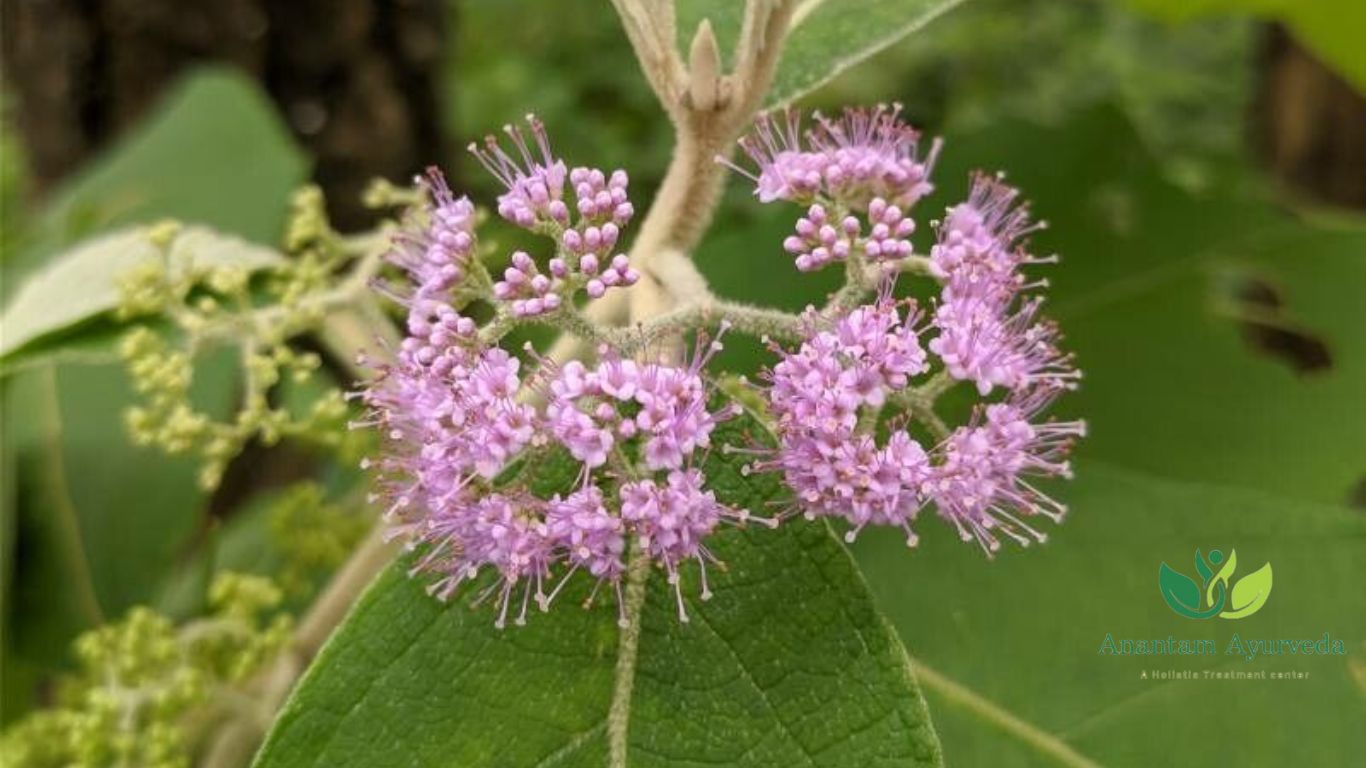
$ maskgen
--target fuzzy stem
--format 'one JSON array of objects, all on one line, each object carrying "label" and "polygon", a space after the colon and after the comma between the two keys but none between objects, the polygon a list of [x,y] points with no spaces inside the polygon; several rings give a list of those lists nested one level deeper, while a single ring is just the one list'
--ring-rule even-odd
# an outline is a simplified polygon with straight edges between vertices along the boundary
[{"label": "fuzzy stem", "polygon": [[248,712],[230,721],[220,730],[212,741],[201,763],[202,768],[236,768],[247,765],[260,742],[269,727],[274,714],[292,689],[294,682],[303,671],[303,665],[294,654],[286,652],[269,670],[261,682],[260,688],[252,702],[255,706]]},{"label": "fuzzy stem", "polygon": [[627,624],[620,630],[613,691],[607,722],[610,768],[623,768],[627,767],[629,721],[646,589],[650,566],[649,554],[640,548],[639,542],[633,541],[629,550],[624,593],[624,612]]},{"label": "fuzzy stem", "polygon": [[821,313],[827,317],[838,316],[850,311],[862,303],[865,297],[877,284],[877,273],[875,267],[870,267],[858,254],[851,254],[845,264],[845,284],[831,296]]},{"label": "fuzzy stem", "polygon": [[911,255],[897,261],[887,264],[873,266],[874,273],[869,279],[875,283],[884,273],[907,273],[925,275],[930,273],[930,261],[927,256]]},{"label": "fuzzy stem", "polygon": [[947,370],[942,370],[914,390],[914,395],[928,405],[932,405],[940,396],[957,384],[958,380],[951,376]]},{"label": "fuzzy stem", "polygon": [[582,341],[585,346],[591,344],[611,341],[612,337],[605,329],[591,322],[583,313],[573,308],[565,308],[560,311],[536,320],[543,322],[548,325],[562,329],[566,334]]},{"label": "fuzzy stem", "polygon": [[932,434],[940,441],[946,440],[950,436],[951,432],[947,425],[930,406],[917,406],[913,408],[913,412],[919,419],[923,421]]},{"label": "fuzzy stem", "polygon": [[[588,304],[582,313],[587,321],[598,326],[614,326],[624,322],[629,308],[629,299],[625,291],[611,291],[603,297]],[[557,363],[562,363],[570,359],[583,358],[593,352],[592,340],[572,333],[561,333],[546,353],[548,359]]]},{"label": "fuzzy stem", "polygon": [[889,399],[893,402],[902,406],[921,421],[938,440],[944,440],[951,434],[951,430],[934,409],[934,405],[939,396],[959,382],[946,372],[942,370],[919,387],[893,393]]},{"label": "fuzzy stem", "polygon": [[[645,218],[631,252],[632,265],[641,272],[641,280],[629,290],[629,322],[645,324],[675,309],[680,299],[660,278],[670,270],[658,270],[653,262],[664,253],[687,254],[693,250],[710,223],[720,196],[724,174],[715,157],[728,154],[740,130],[749,122],[771,81],[795,0],[748,0],[734,77],[721,78],[718,71],[719,58],[709,24],[704,24],[694,39],[690,56],[691,71],[685,72],[672,38],[674,18],[672,0],[663,0],[652,13],[641,0],[613,0],[646,75],[674,123],[677,136],[675,150],[663,182]],[[626,626],[620,633],[613,697],[608,722],[610,768],[627,766],[629,717],[649,563],[648,554],[633,545],[629,558],[625,599]],[[705,293],[705,284],[686,291],[693,295]],[[688,99],[680,98],[685,82]],[[668,341],[681,341],[676,333]]]},{"label": "fuzzy stem", "polygon": [[801,316],[783,311],[720,300],[711,300],[706,302],[686,305],[657,316],[633,329],[624,329],[615,334],[616,343],[628,353],[646,347],[660,339],[681,334],[685,331],[703,329],[725,321],[736,331],[761,338],[790,341],[802,339],[803,320]]},{"label": "fuzzy stem", "polygon": [[518,319],[507,312],[500,309],[496,316],[480,329],[479,335],[482,342],[489,345],[495,345],[500,340],[518,324]]},{"label": "fuzzy stem", "polygon": [[[735,70],[731,77],[719,78],[713,66],[715,41],[707,24],[698,30],[691,57],[694,70],[683,74],[687,79],[707,79],[690,90],[709,93],[708,99],[680,98],[675,84],[667,88],[655,87],[662,104],[675,123],[677,140],[665,178],[643,222],[631,254],[633,265],[642,272],[642,280],[631,289],[631,321],[642,321],[669,308],[668,288],[653,273],[651,263],[658,253],[669,250],[690,254],[710,223],[721,192],[724,171],[715,158],[730,155],[737,135],[750,121],[771,82],[795,0],[749,0]],[[658,53],[651,46],[668,45],[669,76],[676,79],[682,67],[672,41],[649,37],[644,30],[673,29],[673,3],[665,2],[653,15],[637,0],[617,0],[624,25],[647,76],[660,70]]]}]

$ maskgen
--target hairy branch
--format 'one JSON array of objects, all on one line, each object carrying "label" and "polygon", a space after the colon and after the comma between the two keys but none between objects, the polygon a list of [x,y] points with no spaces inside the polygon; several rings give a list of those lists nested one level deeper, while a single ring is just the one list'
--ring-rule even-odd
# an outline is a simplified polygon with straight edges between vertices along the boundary
[{"label": "hairy branch", "polygon": [[[669,308],[669,292],[653,262],[663,252],[691,253],[708,227],[721,193],[724,171],[715,158],[729,155],[740,132],[751,122],[776,69],[783,38],[795,3],[791,0],[749,0],[734,73],[719,76],[720,53],[709,23],[703,22],[694,37],[690,54],[690,69],[686,73],[688,98],[678,99],[670,93],[660,94],[663,105],[673,120],[677,136],[674,153],[658,193],[643,222],[631,252],[632,262],[643,274],[642,280],[632,289],[631,320],[640,321]],[[635,21],[623,15],[630,36]],[[643,67],[650,63],[642,57]]]},{"label": "hairy branch", "polygon": [[676,50],[674,42],[676,34],[674,0],[613,0],[613,3],[645,76],[659,99],[666,107],[675,101],[686,86],[685,68]]}]

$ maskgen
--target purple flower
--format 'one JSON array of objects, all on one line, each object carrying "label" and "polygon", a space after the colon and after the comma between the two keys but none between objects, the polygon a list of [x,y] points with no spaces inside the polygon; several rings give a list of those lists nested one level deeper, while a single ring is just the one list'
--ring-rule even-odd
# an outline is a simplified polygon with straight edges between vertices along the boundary
[{"label": "purple flower", "polygon": [[622,557],[624,546],[623,526],[620,518],[610,513],[604,504],[602,492],[594,486],[586,486],[564,498],[557,496],[548,503],[547,523],[551,540],[565,551],[568,562],[575,567],[582,567],[598,579],[613,580],[618,579],[624,568]]},{"label": "purple flower", "polygon": [[1060,334],[1053,323],[1038,319],[1042,298],[1018,298],[1023,290],[1046,285],[1042,282],[1029,284],[1019,270],[1024,265],[1057,261],[1055,257],[1035,258],[1024,249],[1022,239],[1043,226],[1030,221],[1027,207],[1017,201],[1019,191],[1002,183],[1000,176],[975,175],[968,201],[951,208],[939,230],[939,242],[931,249],[930,272],[944,283],[933,321],[940,334],[928,343],[931,351],[940,357],[953,378],[973,381],[983,396],[999,385],[1012,390],[1033,386],[1046,381],[1061,383],[1073,382],[1081,375],[1073,369],[1070,356],[1061,352],[1057,344]]},{"label": "purple flower", "polygon": [[[552,154],[544,125],[533,116],[527,116],[532,142],[515,126],[504,127],[513,144],[513,153],[506,152],[492,136],[486,138],[484,148],[472,143],[469,150],[508,190],[499,197],[499,215],[517,225],[556,238],[559,254],[547,264],[549,275],[541,273],[531,256],[519,250],[512,255],[510,265],[493,287],[496,299],[509,303],[513,316],[524,318],[557,312],[580,287],[592,298],[599,298],[611,287],[633,285],[640,274],[630,267],[627,255],[615,251],[622,227],[627,225],[635,213],[627,193],[629,178],[620,168],[609,175],[596,168],[576,167],[567,172],[565,163]],[[566,201],[565,191],[566,180],[573,192],[573,210]]]},{"label": "purple flower", "polygon": [[[703,477],[689,464],[708,447],[716,424],[735,413],[732,406],[711,408],[701,370],[721,344],[703,338],[687,364],[627,359],[605,348],[593,368],[575,360],[558,367],[543,360],[533,386],[546,395],[543,411],[527,401],[520,359],[485,341],[477,324],[452,306],[452,292],[474,260],[474,206],[465,198],[456,199],[436,169],[427,180],[432,199],[415,232],[401,235],[390,259],[407,272],[410,290],[378,286],[407,309],[406,336],[358,395],[366,414],[354,424],[377,429],[381,451],[363,464],[376,470],[374,501],[384,500],[390,535],[403,536],[418,553],[412,572],[436,575],[429,592],[444,600],[488,567],[499,577],[475,602],[497,597],[499,628],[520,598],[515,623],[523,623],[532,598],[545,610],[574,573],[583,571],[620,596],[627,536],[637,536],[675,581],[683,561],[708,559],[701,541],[722,517],[744,519],[747,515],[728,510],[702,489]],[[569,170],[551,154],[543,125],[531,118],[531,143],[519,128],[507,128],[514,148],[506,153],[492,138],[476,155],[508,188],[498,201],[502,217],[557,240],[557,254],[542,267],[527,252],[517,251],[490,290],[515,318],[554,313],[580,288],[594,298],[614,286],[630,286],[640,278],[618,247],[622,229],[633,216],[625,171]],[[493,483],[527,449],[555,442],[584,465],[579,490],[546,500],[536,497],[519,478]],[[638,504],[628,513],[619,494],[606,499],[602,487],[620,489],[622,477],[654,490],[653,513]],[[545,593],[546,579],[562,574],[552,593]],[[573,208],[566,204],[565,181],[571,185]]]},{"label": "purple flower", "polygon": [[1018,270],[1024,264],[1056,262],[1056,257],[1035,258],[1023,248],[1023,239],[1033,232],[1043,229],[1046,224],[1031,222],[1028,206],[1018,201],[1018,190],[1003,183],[1002,177],[978,173],[973,176],[968,200],[949,209],[938,231],[938,241],[930,251],[930,273],[950,287],[960,296],[989,296],[997,298],[1019,290],[1023,279]]},{"label": "purple flower", "polygon": [[520,385],[517,375],[518,361],[499,349],[481,350],[474,346],[452,345],[428,362],[413,357],[411,349],[431,350],[411,343],[406,339],[395,363],[379,367],[378,375],[360,395],[367,408],[367,417],[357,424],[377,427],[384,442],[378,459],[366,462],[381,472],[380,495],[388,499],[387,518],[396,533],[418,533],[424,520],[467,505],[466,489],[479,478],[494,478],[517,454],[536,440],[538,417],[533,408],[516,400]]},{"label": "purple flower", "polygon": [[680,620],[688,622],[681,591],[679,565],[688,560],[696,560],[700,567],[701,599],[706,600],[711,598],[706,576],[706,564],[718,562],[702,542],[724,517],[741,523],[749,519],[746,511],[729,509],[717,501],[713,493],[704,490],[702,474],[696,469],[670,471],[666,483],[644,480],[624,484],[620,490],[622,518],[638,538],[641,548],[666,571],[669,583],[674,587]]},{"label": "purple flower", "polygon": [[1010,301],[976,296],[960,298],[945,289],[945,299],[936,310],[933,323],[941,333],[927,345],[944,363],[948,372],[956,379],[974,381],[981,395],[988,395],[997,385],[1012,390],[1030,387],[1043,382],[1072,385],[1082,374],[1073,367],[1071,355],[1062,352],[1057,343],[1062,336],[1055,323],[1037,319],[1043,300],[1039,298],[1026,299],[1017,309],[1010,309]]},{"label": "purple flower", "polygon": [[940,148],[940,142],[936,140],[923,160],[919,156],[919,133],[900,119],[901,105],[895,104],[890,107],[879,105],[871,109],[846,108],[839,119],[830,119],[817,115],[818,127],[810,133],[812,146],[826,154],[827,160],[823,172],[826,194],[856,209],[865,209],[873,198],[882,198],[886,203],[907,209],[934,189],[928,180]]},{"label": "purple flower", "polygon": [[625,534],[622,518],[607,509],[602,492],[596,487],[587,485],[564,498],[557,496],[547,504],[546,522],[549,537],[555,548],[562,553],[571,567],[552,593],[542,602],[544,610],[577,570],[583,569],[598,581],[593,594],[604,583],[610,583],[616,595],[619,609],[619,623],[625,626],[626,619],[621,592],[621,577],[624,571]]},{"label": "purple flower", "polygon": [[431,198],[425,210],[429,220],[418,232],[406,232],[395,239],[387,259],[411,276],[416,296],[420,298],[438,296],[453,287],[464,278],[466,268],[475,248],[474,221],[474,207],[467,197],[455,198],[440,170],[430,166],[422,183],[429,192]]},{"label": "purple flower", "polygon": [[847,108],[838,120],[817,116],[817,127],[807,132],[803,143],[799,114],[790,109],[777,116],[768,113],[757,119],[753,133],[740,140],[740,146],[758,168],[753,173],[725,160],[720,160],[755,182],[759,201],[787,200],[807,204],[825,198],[848,210],[865,211],[874,198],[882,198],[886,203],[908,209],[933,189],[928,179],[941,145],[936,140],[925,159],[919,156],[919,133],[900,120],[900,105],[880,106],[869,109]]},{"label": "purple flower", "polygon": [[609,177],[600,169],[577,167],[570,172],[569,180],[575,192],[577,212],[585,221],[599,224],[610,222],[617,227],[624,227],[633,216],[634,210],[627,197],[628,175],[624,170],[616,169]]},{"label": "purple flower", "polygon": [[785,250],[795,256],[795,264],[799,271],[815,271],[832,262],[845,260],[853,249],[860,233],[861,225],[857,217],[847,216],[838,222],[830,222],[825,206],[813,203],[805,216],[799,219],[795,226],[795,234],[785,239],[783,245]]},{"label": "purple flower", "polygon": [[1060,523],[1067,508],[1039,490],[1028,478],[1054,476],[1070,478],[1072,472],[1065,458],[1075,439],[1085,435],[1085,425],[1081,421],[1032,423],[1061,390],[1056,386],[1045,386],[1019,393],[1006,402],[985,406],[970,425],[956,429],[943,446],[943,459],[925,488],[938,507],[939,515],[955,525],[963,541],[977,541],[989,556],[1000,548],[998,535],[1003,535],[1025,546],[1048,537],[1027,522],[1029,518],[1041,516]]},{"label": "purple flower", "polygon": [[910,525],[923,503],[920,486],[928,477],[928,460],[922,447],[904,430],[895,430],[882,447],[859,425],[868,408],[881,408],[890,393],[906,388],[911,378],[928,371],[926,356],[919,343],[918,314],[912,309],[903,316],[886,290],[875,304],[855,309],[823,331],[812,317],[808,338],[794,353],[778,350],[782,358],[770,372],[769,405],[776,422],[778,445],[773,451],[763,451],[756,468],[780,471],[797,496],[797,503],[807,517],[839,516],[851,524],[850,540],[868,523],[903,526],[912,544],[916,539]]},{"label": "purple flower", "polygon": [[522,584],[521,609],[514,623],[525,624],[528,605],[534,595],[539,605],[545,602],[543,587],[555,558],[551,539],[534,500],[515,499],[498,493],[486,493],[449,506],[434,514],[419,538],[428,548],[411,572],[436,572],[442,576],[428,587],[429,593],[446,601],[463,582],[473,580],[484,566],[491,566],[499,575],[498,581],[476,599],[476,603],[496,594],[500,610],[494,625],[503,629],[516,586]]},{"label": "purple flower", "polygon": [[563,271],[563,267],[551,264],[552,276],[542,274],[532,258],[523,251],[517,251],[512,254],[510,266],[504,271],[503,279],[494,283],[493,291],[496,298],[510,303],[513,314],[518,317],[531,317],[556,311],[563,304],[559,292],[564,280],[553,276],[556,271]]},{"label": "purple flower", "polygon": [[757,172],[753,173],[722,158],[717,159],[755,182],[757,196],[762,203],[783,200],[806,203],[814,200],[816,194],[821,191],[827,159],[822,152],[807,151],[802,145],[799,113],[794,110],[786,110],[779,117],[767,112],[756,120],[753,133],[739,139],[739,146],[757,166]]},{"label": "purple flower", "polygon": [[643,363],[621,358],[604,347],[599,364],[591,369],[574,360],[558,368],[545,362],[542,369],[548,373],[546,421],[552,436],[590,469],[604,465],[618,440],[637,440],[641,443],[640,459],[648,470],[678,469],[699,449],[709,447],[712,429],[732,413],[728,408],[712,410],[707,407],[708,393],[700,370],[720,346],[719,341],[702,342],[687,368],[657,362]]},{"label": "purple flower", "polygon": [[[784,249],[794,256],[797,269],[810,272],[857,254],[874,263],[900,262],[912,255],[911,235],[916,225],[906,212],[933,188],[928,179],[940,148],[937,140],[923,159],[919,155],[919,133],[900,120],[900,105],[862,109],[846,109],[838,120],[817,116],[817,125],[802,137],[798,114],[790,109],[780,116],[764,115],[757,120],[753,134],[740,139],[740,145],[757,167],[752,173],[722,158],[718,160],[754,181],[761,202],[782,199],[809,205],[806,215],[797,221],[794,234],[783,240]],[[866,226],[857,214],[865,214]]]},{"label": "purple flower", "polygon": [[513,146],[513,153],[507,153],[493,136],[486,137],[484,148],[472,142],[468,148],[486,169],[500,181],[508,190],[498,198],[498,212],[501,217],[523,228],[534,229],[541,225],[562,226],[569,224],[570,211],[564,200],[564,188],[568,174],[564,162],[553,155],[543,123],[532,114],[525,117],[531,132],[531,145],[519,126],[510,125],[503,127]]},{"label": "purple flower", "polygon": [[868,217],[872,227],[863,247],[866,257],[872,262],[893,262],[912,256],[913,246],[908,238],[915,230],[915,221],[903,215],[901,209],[880,197],[874,197],[869,204]]},{"label": "purple flower", "polygon": [[811,430],[781,434],[779,447],[769,458],[756,464],[759,469],[780,471],[796,495],[797,507],[806,518],[835,517],[844,519],[851,527],[844,537],[851,543],[863,528],[870,524],[899,526],[906,532],[908,544],[913,545],[919,540],[911,526],[923,504],[922,485],[930,476],[929,460],[920,444],[904,430],[893,431],[884,447],[879,447],[871,435],[850,432],[842,434]]}]

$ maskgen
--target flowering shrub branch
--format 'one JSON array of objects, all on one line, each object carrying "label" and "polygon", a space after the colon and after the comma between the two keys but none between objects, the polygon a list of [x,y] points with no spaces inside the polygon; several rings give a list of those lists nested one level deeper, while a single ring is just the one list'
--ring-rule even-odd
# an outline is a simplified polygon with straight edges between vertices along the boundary
[{"label": "flowering shrub branch", "polygon": [[[648,250],[612,255],[633,213],[626,172],[569,167],[553,153],[544,125],[528,117],[528,130],[507,127],[510,151],[492,138],[470,148],[505,187],[497,206],[500,217],[556,243],[544,269],[527,252],[514,252],[500,278],[488,277],[476,253],[475,206],[452,193],[437,170],[426,179],[431,201],[389,256],[411,282],[384,288],[407,308],[407,338],[361,397],[370,410],[360,425],[377,427],[388,443],[375,462],[392,530],[423,551],[413,571],[434,573],[431,592],[445,599],[489,565],[500,578],[482,594],[498,606],[497,624],[525,622],[532,603],[545,611],[568,579],[582,570],[616,594],[621,625],[630,632],[636,608],[625,597],[637,561],[651,560],[666,572],[686,621],[678,574],[683,561],[697,561],[706,599],[706,564],[715,561],[703,542],[721,520],[750,521],[750,513],[717,505],[695,464],[715,424],[731,416],[733,405],[711,406],[703,368],[725,332],[747,331],[770,341],[777,356],[765,395],[779,444],[756,451],[752,470],[779,472],[794,492],[791,513],[848,520],[851,538],[867,524],[900,526],[915,545],[913,523],[927,504],[990,555],[1004,538],[1025,544],[1047,538],[1028,518],[1062,519],[1063,508],[1025,479],[1029,475],[1068,475],[1065,453],[1083,425],[1036,419],[1079,378],[1053,324],[1038,318],[1042,302],[1021,267],[1056,261],[1030,255],[1023,239],[1039,227],[1000,178],[979,174],[966,201],[949,209],[928,256],[916,255],[909,238],[917,225],[906,213],[928,193],[939,141],[921,154],[918,134],[899,119],[899,108],[878,107],[822,118],[805,133],[795,112],[761,117],[753,134],[740,142],[755,169],[730,165],[753,181],[760,201],[791,201],[806,208],[783,245],[803,272],[844,261],[847,283],[824,308],[799,316],[711,299],[704,282],[670,246],[656,262],[681,279],[694,303],[678,308],[668,286],[636,270]],[[523,452],[566,451],[581,465],[579,491],[547,499],[500,477]],[[515,355],[497,345],[505,333],[521,323],[547,323],[599,345],[597,363]],[[1004,389],[1005,399],[984,401],[968,424],[951,429],[933,409],[938,396],[965,380],[984,398]],[[579,306],[631,288],[634,328],[598,325]],[[925,274],[942,284],[939,299],[928,312],[893,295],[893,276],[904,272]],[[448,298],[453,295],[489,304],[493,315],[482,325]],[[696,331],[700,342],[689,358],[679,351],[683,334]]]},{"label": "flowering shrub branch", "polygon": [[[946,210],[927,253],[916,251],[917,207],[930,192],[940,141],[924,142],[893,105],[849,110],[808,123],[795,111],[759,115],[796,5],[795,0],[749,0],[729,73],[709,22],[697,27],[685,58],[677,51],[673,3],[613,0],[635,54],[677,133],[674,153],[658,193],[631,240],[635,212],[627,170],[570,165],[554,151],[547,128],[534,115],[469,149],[503,189],[490,209],[503,223],[540,237],[544,249],[500,253],[479,236],[494,220],[432,168],[411,189],[377,186],[370,202],[401,208],[401,222],[348,238],[328,226],[316,190],[298,195],[285,242],[292,257],[256,277],[228,267],[176,276],[165,259],[126,276],[122,313],[144,319],[122,346],[142,404],[127,415],[133,438],[173,453],[196,451],[204,461],[200,484],[211,489],[248,441],[297,437],[340,448],[345,418],[379,443],[361,465],[374,475],[370,502],[383,513],[384,526],[357,547],[268,665],[253,655],[256,689],[274,706],[400,541],[410,550],[409,569],[441,601],[467,591],[475,604],[490,603],[499,629],[560,604],[584,582],[586,608],[600,599],[612,603],[620,629],[606,736],[611,766],[625,766],[626,734],[647,582],[656,569],[669,586],[680,623],[690,619],[684,590],[711,599],[708,570],[725,567],[708,545],[724,526],[776,527],[795,516],[841,520],[850,542],[868,525],[898,527],[914,547],[922,511],[930,510],[990,556],[1006,541],[1026,546],[1047,539],[1039,520],[1061,521],[1066,509],[1036,486],[1035,477],[1070,476],[1067,452],[1085,428],[1081,422],[1048,420],[1046,412],[1080,377],[1055,325],[1043,318],[1043,282],[1026,272],[1057,259],[1031,255],[1027,238],[1041,227],[1000,176],[976,175],[968,199]],[[760,203],[796,205],[792,232],[758,258],[788,259],[801,273],[840,268],[845,282],[823,305],[798,314],[716,298],[690,258],[713,216],[728,170],[749,180]],[[744,455],[747,472],[779,476],[791,495],[776,514],[719,501],[702,466],[710,450]],[[190,402],[194,355],[216,345],[236,349],[245,387],[240,412],[220,422]],[[349,398],[329,388],[300,414],[276,403],[282,381],[310,381],[322,359],[291,342],[313,333],[364,380]],[[760,386],[721,384],[706,369],[728,333],[766,341],[775,357]],[[742,401],[756,403],[768,435],[714,446],[716,427],[741,413]],[[260,730],[241,717],[210,749],[218,766],[249,752]],[[963,383],[980,399],[967,422],[951,426],[936,409],[941,396]],[[537,487],[535,467],[559,461],[575,466],[573,486],[549,493]],[[548,351],[506,343],[514,331],[532,324],[562,332]],[[926,305],[898,296],[906,280],[932,281],[938,296]],[[361,537],[300,551],[329,561]],[[166,254],[175,229],[162,226],[152,236]],[[377,299],[400,309],[402,334]]]}]

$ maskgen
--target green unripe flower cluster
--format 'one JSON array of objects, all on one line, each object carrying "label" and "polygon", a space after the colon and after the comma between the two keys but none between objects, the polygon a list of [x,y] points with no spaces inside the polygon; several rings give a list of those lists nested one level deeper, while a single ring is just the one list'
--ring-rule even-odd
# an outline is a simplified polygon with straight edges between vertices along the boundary
[{"label": "green unripe flower cluster", "polygon": [[285,563],[278,577],[280,584],[291,594],[303,594],[311,588],[318,576],[341,565],[375,523],[374,517],[359,508],[350,508],[326,501],[323,489],[316,483],[299,483],[284,494],[270,509],[269,524],[272,540],[285,556]]},{"label": "green unripe flower cluster", "polygon": [[[180,230],[174,222],[153,226],[147,234],[163,258],[132,268],[121,280],[120,316],[170,322],[137,324],[129,332],[119,348],[141,402],[125,411],[125,423],[134,442],[175,454],[197,453],[201,461],[200,486],[213,490],[229,464],[253,438],[269,445],[289,436],[332,447],[342,443],[347,412],[346,400],[336,388],[326,387],[307,406],[290,409],[276,405],[274,395],[283,384],[304,384],[314,379],[323,362],[316,353],[299,351],[288,344],[295,337],[316,329],[325,318],[334,295],[347,254],[327,220],[320,190],[309,186],[296,194],[285,240],[292,257],[261,271],[263,278],[256,283],[251,272],[238,264],[172,269],[171,254]],[[208,349],[225,346],[237,348],[244,395],[235,413],[224,417],[202,411],[190,399],[196,357]]]},{"label": "green unripe flower cluster", "polygon": [[78,670],[60,683],[60,705],[28,715],[0,736],[0,751],[8,764],[28,768],[101,768],[117,766],[151,766],[155,768],[188,768],[198,734],[193,725],[222,716],[213,705],[233,688],[242,697],[254,676],[289,643],[293,627],[290,617],[274,612],[281,602],[282,590],[263,577],[228,573],[219,575],[210,589],[211,615],[179,625],[146,607],[135,607],[120,621],[85,633],[73,643]]}]

